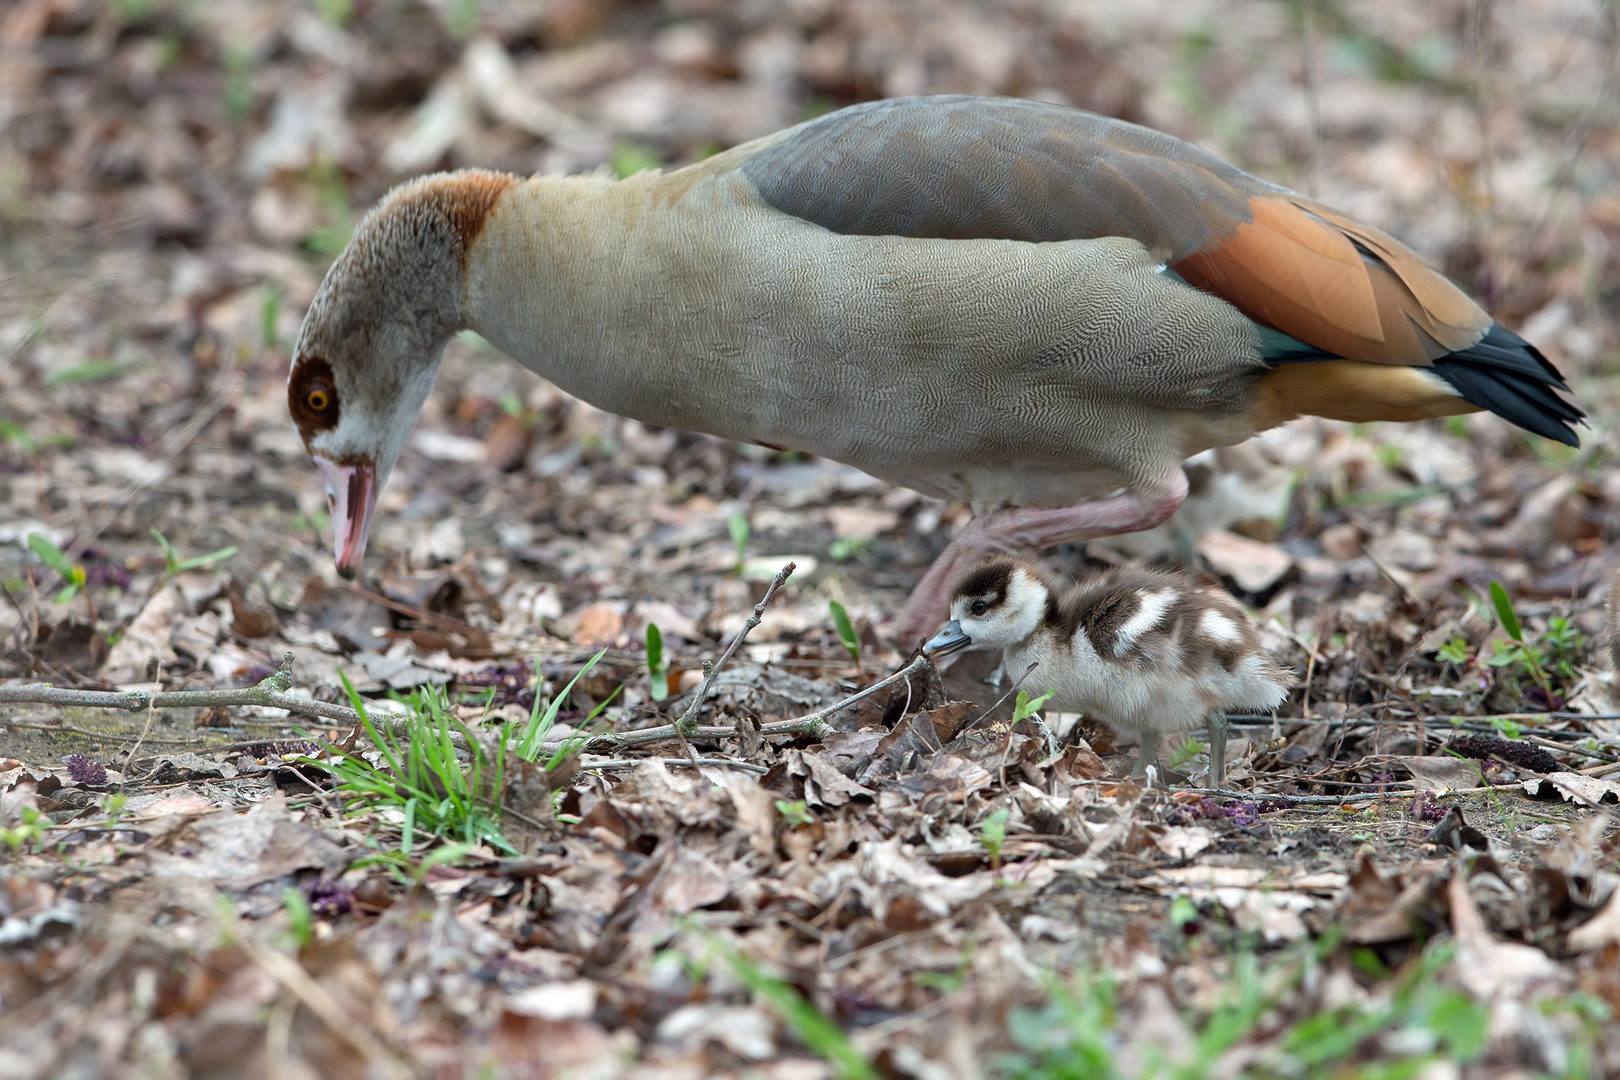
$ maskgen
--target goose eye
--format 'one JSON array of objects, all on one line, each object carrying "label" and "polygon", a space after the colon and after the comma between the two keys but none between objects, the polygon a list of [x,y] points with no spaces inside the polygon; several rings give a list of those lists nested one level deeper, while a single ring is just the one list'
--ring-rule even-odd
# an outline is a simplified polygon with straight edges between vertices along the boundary
[{"label": "goose eye", "polygon": [[309,408],[316,412],[324,412],[328,407],[330,403],[329,395],[325,391],[316,389],[309,392],[306,398],[306,402]]},{"label": "goose eye", "polygon": [[988,611],[988,605],[984,600],[974,601],[970,608],[970,613],[975,616],[982,616]]}]

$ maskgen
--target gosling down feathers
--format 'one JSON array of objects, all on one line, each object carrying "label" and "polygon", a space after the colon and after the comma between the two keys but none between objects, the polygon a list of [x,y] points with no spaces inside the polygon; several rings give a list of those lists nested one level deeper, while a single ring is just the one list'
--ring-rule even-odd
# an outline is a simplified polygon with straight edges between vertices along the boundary
[{"label": "gosling down feathers", "polygon": [[420,414],[448,338],[469,328],[542,376],[595,406],[649,423],[819,454],[935,497],[966,500],[975,515],[924,576],[901,617],[904,640],[918,639],[942,620],[950,583],[985,558],[1152,527],[1172,515],[1187,493],[1182,460],[1305,414],[1353,421],[1412,420],[1487,409],[1532,432],[1573,445],[1581,411],[1553,391],[1568,389],[1556,368],[1397,240],[1158,131],[1068,108],[1015,99],[947,96],[878,101],[841,110],[671,172],[527,178],[476,170],[430,176],[399,186],[367,215],[325,278],[299,332],[289,377],[289,407],[329,494],[338,569],[351,577],[361,565],[377,497]]},{"label": "gosling down feathers", "polygon": [[996,559],[970,572],[957,583],[950,598],[950,622],[925,645],[936,656],[962,649],[1001,649],[1005,675],[1033,697],[1052,689],[1051,709],[1084,713],[1118,731],[1140,732],[1142,747],[1133,776],[1157,763],[1161,734],[1209,727],[1212,787],[1224,786],[1227,711],[1271,711],[1281,704],[1296,681],[1291,673],[1271,661],[1245,611],[1215,582],[1187,571],[1162,571],[1134,565],[1114,569],[1067,589],[1034,563]]}]

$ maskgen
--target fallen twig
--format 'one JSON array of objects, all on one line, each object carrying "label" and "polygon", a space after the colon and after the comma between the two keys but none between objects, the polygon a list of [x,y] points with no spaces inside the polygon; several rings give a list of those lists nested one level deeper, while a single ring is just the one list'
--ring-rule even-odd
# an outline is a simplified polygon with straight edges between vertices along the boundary
[{"label": "fallen twig", "polygon": [[705,664],[705,677],[695,694],[692,701],[675,726],[683,735],[689,733],[695,724],[696,717],[714,682],[719,673],[734,654],[748,634],[761,622],[765,608],[778,590],[796,568],[796,564],[789,560],[776,575],[748,619],[716,663],[712,665]]},{"label": "fallen twig", "polygon": [[[1275,801],[1301,805],[1332,805],[1416,796],[1417,790],[1400,788],[1391,783],[1392,790],[1387,791],[1323,796],[1297,795],[1228,789],[1176,788],[1171,794],[1195,794],[1207,796],[1220,796],[1239,801]],[[1517,788],[1516,784],[1448,790],[1442,794],[1449,796],[1487,792],[1503,792]]]},{"label": "fallen twig", "polygon": [[[762,724],[757,732],[762,736],[783,735],[823,735],[827,728],[827,719],[892,684],[932,665],[927,657],[919,654],[909,664],[866,688],[828,707],[800,717]],[[594,737],[586,743],[584,749],[618,749],[678,738],[677,724],[621,733],[605,733]],[[684,733],[690,737],[711,738],[736,737],[736,729],[731,726],[707,725],[691,727]]]},{"label": "fallen twig", "polygon": [[614,759],[579,764],[580,770],[615,770],[632,768],[649,761],[659,761],[666,766],[685,766],[698,767],[707,766],[735,768],[739,770],[763,774],[769,771],[766,767],[729,758],[710,758],[695,757],[691,758],[636,758]]},{"label": "fallen twig", "polygon": [[287,694],[292,682],[293,653],[287,652],[277,671],[252,687],[214,690],[194,690],[151,693],[139,690],[126,692],[71,690],[40,683],[0,686],[0,704],[33,703],[72,707],[111,708],[136,712],[160,708],[202,707],[215,705],[277,707],[292,713],[319,717],[357,725],[362,722],[359,714],[347,707]]}]

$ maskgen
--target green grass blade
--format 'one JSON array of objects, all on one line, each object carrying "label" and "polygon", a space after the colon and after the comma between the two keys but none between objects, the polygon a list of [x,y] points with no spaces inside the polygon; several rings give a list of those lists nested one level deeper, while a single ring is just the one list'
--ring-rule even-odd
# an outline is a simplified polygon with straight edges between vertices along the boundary
[{"label": "green grass blade", "polygon": [[[518,752],[520,757],[531,762],[536,760],[545,735],[550,731],[562,706],[568,699],[575,684],[592,669],[606,652],[605,647],[591,658],[560,692],[554,695],[543,712],[537,716],[532,714],[530,722],[522,736]],[[539,713],[539,698],[537,689],[536,712]]]},{"label": "green grass blade", "polygon": [[648,622],[646,632],[646,655],[650,681],[650,695],[655,702],[667,699],[669,693],[668,680],[668,665],[663,655],[661,631],[656,623]]},{"label": "green grass blade", "polygon": [[182,560],[177,567],[177,573],[202,568],[223,560],[228,559],[237,554],[239,547],[232,545],[207,554]]},{"label": "green grass blade", "polygon": [[47,567],[58,573],[65,580],[72,581],[73,565],[61,550],[41,533],[29,533],[28,538],[28,545]]},{"label": "green grass blade", "polygon": [[803,1043],[830,1064],[840,1080],[878,1080],[878,1073],[848,1038],[845,1032],[788,983],[768,975],[756,964],[737,950],[720,946],[731,971],[747,989],[774,1011]]},{"label": "green grass blade", "polygon": [[1501,625],[1510,638],[1521,643],[1523,638],[1521,627],[1508,595],[1500,583],[1493,581],[1490,587],[1491,599]]},{"label": "green grass blade", "polygon": [[829,611],[837,633],[843,646],[854,662],[859,665],[861,657],[861,643],[843,604],[835,600],[829,602]]},{"label": "green grass blade", "polygon": [[414,796],[407,800],[404,806],[404,819],[401,836],[401,851],[408,856],[413,847],[415,824],[419,800]]}]

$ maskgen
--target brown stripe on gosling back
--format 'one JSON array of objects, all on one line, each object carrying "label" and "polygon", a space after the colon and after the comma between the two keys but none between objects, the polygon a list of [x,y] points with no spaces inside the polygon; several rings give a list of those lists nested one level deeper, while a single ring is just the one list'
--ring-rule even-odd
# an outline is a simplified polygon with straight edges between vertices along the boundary
[{"label": "brown stripe on gosling back", "polygon": [[1045,619],[1047,625],[1060,633],[1062,640],[1071,639],[1077,629],[1082,629],[1098,655],[1112,658],[1118,632],[1141,608],[1140,592],[1177,588],[1179,583],[1174,576],[1136,565],[1112,569],[1079,584],[1049,603]]}]

